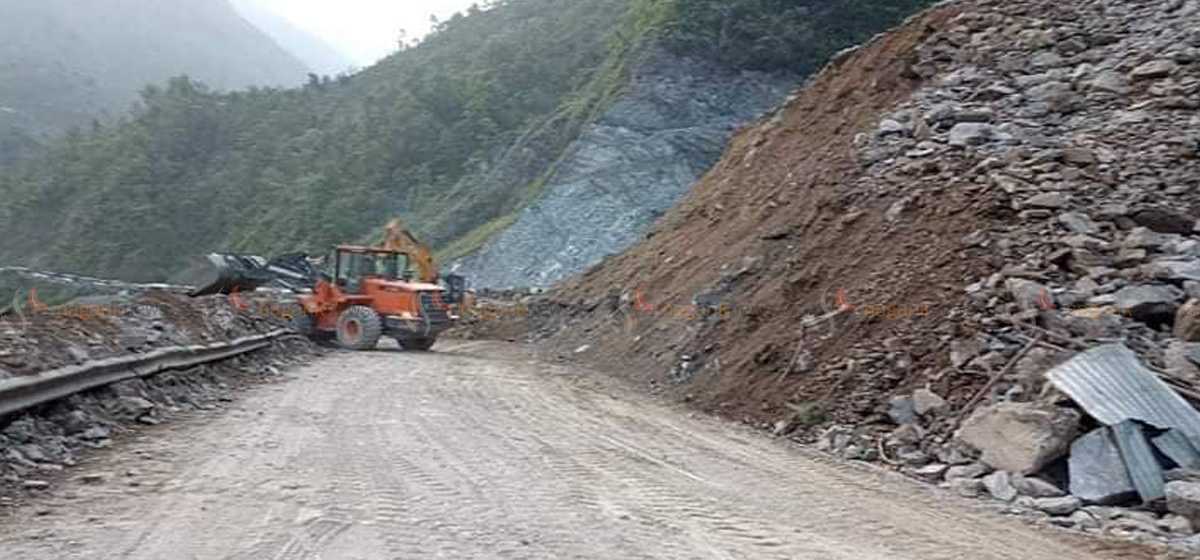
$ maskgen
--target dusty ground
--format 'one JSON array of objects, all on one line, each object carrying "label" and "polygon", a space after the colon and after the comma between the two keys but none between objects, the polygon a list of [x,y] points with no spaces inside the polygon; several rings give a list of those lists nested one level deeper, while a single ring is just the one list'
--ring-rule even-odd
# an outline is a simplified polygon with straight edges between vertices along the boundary
[{"label": "dusty ground", "polygon": [[6,558],[238,559],[511,558],[776,558],[836,560],[973,559],[1058,560],[1153,557],[1142,549],[1112,548],[1065,533],[1046,533],[898,477],[831,461],[727,423],[683,412],[619,390],[578,368],[536,362],[510,345],[448,342],[437,353],[339,353],[293,373],[289,382],[257,387],[234,408],[159,427],[90,460],[35,501],[0,520],[0,547]]}]

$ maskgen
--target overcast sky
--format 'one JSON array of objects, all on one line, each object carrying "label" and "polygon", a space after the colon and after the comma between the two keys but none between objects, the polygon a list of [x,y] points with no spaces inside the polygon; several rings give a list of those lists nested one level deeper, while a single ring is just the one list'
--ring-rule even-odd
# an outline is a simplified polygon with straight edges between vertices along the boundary
[{"label": "overcast sky", "polygon": [[410,38],[421,37],[429,31],[431,14],[443,19],[470,6],[479,0],[257,0],[263,6],[288,20],[298,27],[324,40],[348,56],[356,64],[364,67],[395,51],[402,28]]}]

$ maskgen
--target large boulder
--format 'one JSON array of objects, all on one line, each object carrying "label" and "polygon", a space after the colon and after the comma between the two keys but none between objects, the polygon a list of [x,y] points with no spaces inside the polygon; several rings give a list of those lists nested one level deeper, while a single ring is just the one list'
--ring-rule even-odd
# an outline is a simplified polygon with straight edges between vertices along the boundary
[{"label": "large boulder", "polygon": [[1023,474],[1031,474],[1039,471],[1051,462],[1063,456],[1078,433],[1081,417],[1077,411],[1053,406],[1030,403],[1000,403],[976,410],[964,423],[957,435],[958,439],[982,453],[981,461],[996,469]]}]

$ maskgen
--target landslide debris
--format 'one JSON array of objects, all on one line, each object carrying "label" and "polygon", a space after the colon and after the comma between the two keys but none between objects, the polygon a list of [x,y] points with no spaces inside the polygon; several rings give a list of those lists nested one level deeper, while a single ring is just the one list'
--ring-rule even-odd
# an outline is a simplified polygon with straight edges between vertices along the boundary
[{"label": "landslide debris", "polygon": [[961,0],[938,5],[852,52],[841,54],[776,113],[737,135],[718,164],[632,249],[561,285],[543,305],[556,311],[536,325],[563,358],[589,358],[703,407],[820,445],[849,458],[886,461],[903,470],[972,496],[983,493],[1028,509],[1056,524],[1200,547],[1176,483],[1171,514],[1108,508],[1064,497],[1062,473],[1071,439],[1098,428],[1095,418],[1032,442],[1027,474],[998,471],[953,434],[980,407],[1079,408],[1047,385],[1044,373],[1086,349],[1119,340],[1195,405],[1200,396],[1200,354],[1193,319],[1200,288],[1200,3],[1195,0],[1150,2]]}]

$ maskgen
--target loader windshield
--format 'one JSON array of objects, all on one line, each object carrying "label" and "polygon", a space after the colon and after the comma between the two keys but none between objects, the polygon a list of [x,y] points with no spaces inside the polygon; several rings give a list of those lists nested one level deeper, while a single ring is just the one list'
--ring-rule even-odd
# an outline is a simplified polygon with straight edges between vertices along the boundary
[{"label": "loader windshield", "polygon": [[368,276],[379,277],[386,279],[405,279],[409,274],[409,263],[407,255],[391,252],[350,251],[339,251],[337,275],[339,283],[346,285],[355,286],[364,278]]}]

